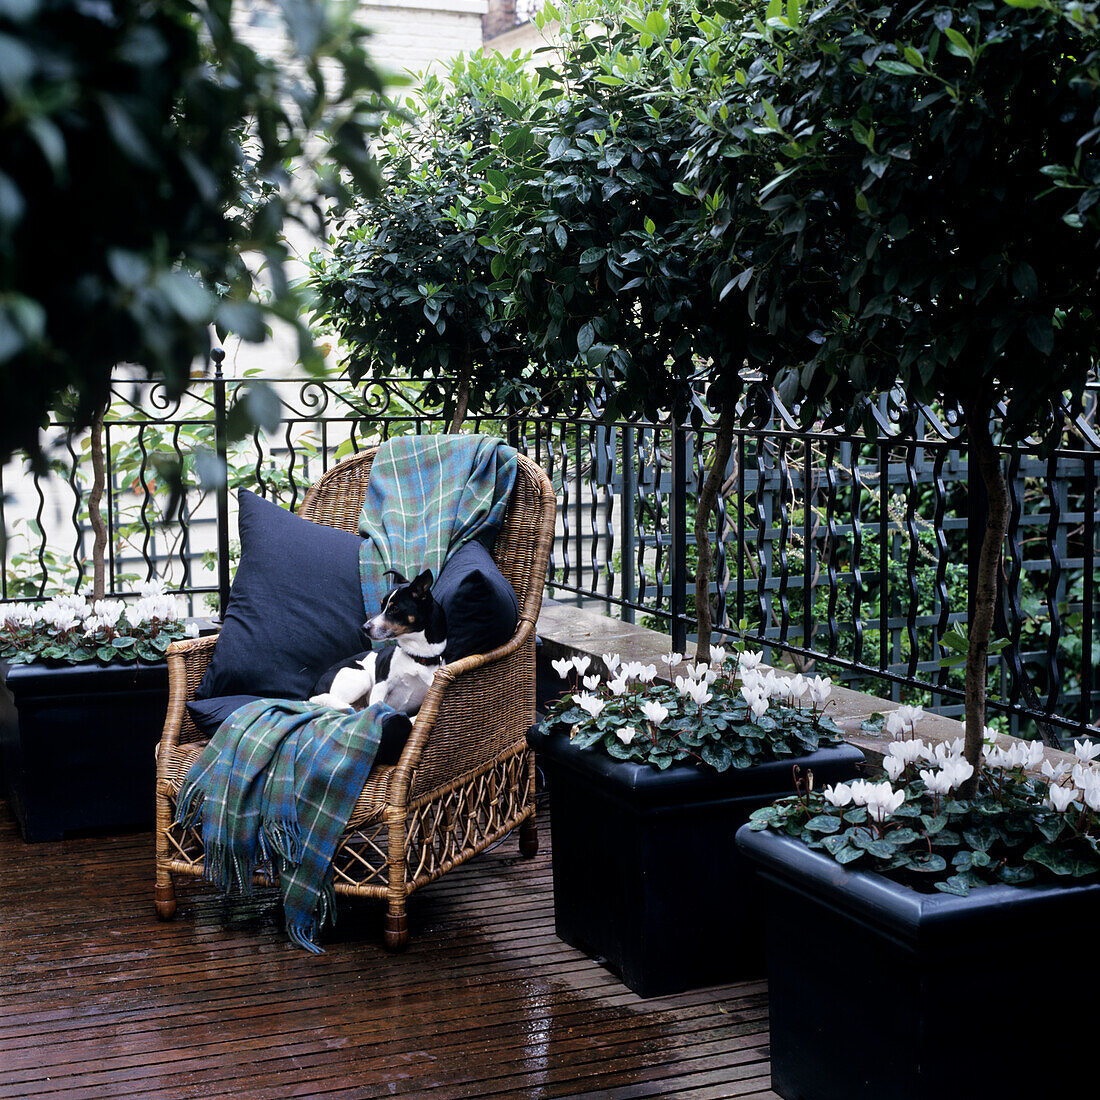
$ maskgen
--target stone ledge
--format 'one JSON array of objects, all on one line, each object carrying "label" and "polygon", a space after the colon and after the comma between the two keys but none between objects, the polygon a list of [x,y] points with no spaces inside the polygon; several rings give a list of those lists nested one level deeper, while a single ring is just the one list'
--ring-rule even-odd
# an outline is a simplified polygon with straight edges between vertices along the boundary
[{"label": "stone ledge", "polygon": [[[541,652],[549,660],[588,654],[602,668],[601,654],[618,653],[623,660],[657,664],[659,679],[670,680],[668,669],[658,658],[671,652],[670,637],[653,630],[547,598],[543,603],[536,630],[542,642]],[[861,729],[861,723],[875,713],[888,714],[902,704],[834,685],[828,712],[845,733],[846,740],[861,749],[873,765],[881,763],[885,745],[891,740],[890,736]],[[927,711],[919,727],[920,736],[927,742],[951,741],[962,734],[962,723]],[[1054,763],[1061,761],[1076,762],[1072,754],[1047,748],[1044,755]],[[1000,744],[1007,746],[1019,739],[1003,735],[998,738]]]}]

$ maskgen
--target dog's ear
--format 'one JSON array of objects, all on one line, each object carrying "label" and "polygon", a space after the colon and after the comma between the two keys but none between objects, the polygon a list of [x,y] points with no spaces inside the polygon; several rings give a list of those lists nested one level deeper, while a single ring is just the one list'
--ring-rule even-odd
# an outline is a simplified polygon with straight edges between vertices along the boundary
[{"label": "dog's ear", "polygon": [[398,571],[392,569],[384,570],[383,576],[391,576],[395,579],[395,584],[399,585],[408,583],[406,577]]},{"label": "dog's ear", "polygon": [[429,593],[434,580],[432,572],[429,568],[420,574],[410,583],[410,593],[417,598],[425,598]]}]

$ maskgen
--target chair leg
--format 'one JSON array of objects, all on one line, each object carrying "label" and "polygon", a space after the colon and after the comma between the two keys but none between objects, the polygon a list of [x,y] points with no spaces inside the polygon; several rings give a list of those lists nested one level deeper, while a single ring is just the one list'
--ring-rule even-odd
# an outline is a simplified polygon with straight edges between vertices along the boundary
[{"label": "chair leg", "polygon": [[407,923],[407,918],[404,908],[403,899],[399,906],[392,898],[385,922],[384,943],[386,950],[395,953],[404,951],[407,947],[409,935]]},{"label": "chair leg", "polygon": [[387,817],[388,847],[388,905],[384,935],[384,947],[391,952],[401,952],[407,947],[409,936],[406,913],[406,857],[405,850],[407,822],[404,810],[390,807]]},{"label": "chair leg", "polygon": [[534,815],[520,823],[519,836],[519,850],[522,857],[531,858],[537,856],[539,849],[538,828]]},{"label": "chair leg", "polygon": [[158,870],[155,888],[155,907],[158,918],[163,921],[171,920],[175,915],[177,908],[177,904],[174,886],[170,875],[166,872],[162,873]]}]

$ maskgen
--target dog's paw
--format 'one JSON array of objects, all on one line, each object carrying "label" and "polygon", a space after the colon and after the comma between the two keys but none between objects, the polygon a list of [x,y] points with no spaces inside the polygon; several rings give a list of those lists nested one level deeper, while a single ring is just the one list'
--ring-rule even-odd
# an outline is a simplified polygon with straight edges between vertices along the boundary
[{"label": "dog's paw", "polygon": [[309,701],[312,705],[330,707],[337,709],[350,711],[354,709],[353,706],[334,696],[330,692],[310,697]]}]

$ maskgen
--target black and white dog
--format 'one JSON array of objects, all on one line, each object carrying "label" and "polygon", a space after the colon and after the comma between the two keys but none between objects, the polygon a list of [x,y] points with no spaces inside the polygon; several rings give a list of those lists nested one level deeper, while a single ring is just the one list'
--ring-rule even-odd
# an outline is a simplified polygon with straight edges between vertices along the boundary
[{"label": "black and white dog", "polygon": [[411,715],[418,711],[431,685],[436,669],[443,665],[443,653],[446,646],[446,623],[444,611],[432,596],[433,574],[428,569],[410,581],[395,571],[390,570],[397,583],[383,599],[379,613],[364,625],[369,635],[375,641],[395,640],[396,645],[368,654],[356,663],[338,670],[328,692],[311,697],[310,703],[346,709],[357,709],[383,701],[398,711]]}]

